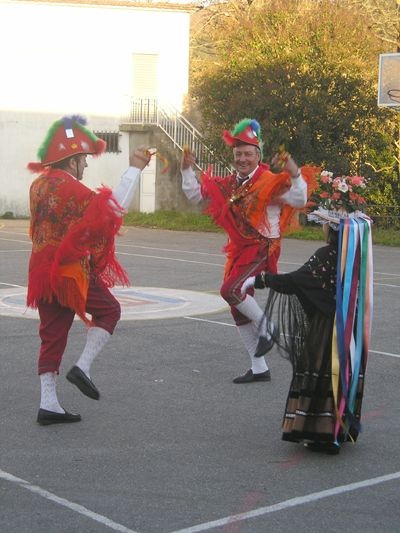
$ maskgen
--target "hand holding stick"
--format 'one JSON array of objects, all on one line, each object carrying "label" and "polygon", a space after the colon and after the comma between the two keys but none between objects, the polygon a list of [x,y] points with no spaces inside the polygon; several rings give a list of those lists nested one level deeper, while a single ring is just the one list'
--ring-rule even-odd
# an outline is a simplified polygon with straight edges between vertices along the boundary
[{"label": "hand holding stick", "polygon": [[145,146],[141,146],[133,150],[130,155],[129,162],[130,166],[138,168],[142,170],[147,166],[151,159],[152,154]]},{"label": "hand holding stick", "polygon": [[292,178],[300,177],[300,173],[299,168],[296,162],[294,161],[289,152],[286,151],[285,145],[281,144],[278,152],[274,156],[271,161],[271,167],[275,170],[279,172],[286,170]]},{"label": "hand holding stick", "polygon": [[195,152],[190,149],[186,144],[183,148],[183,153],[181,161],[181,169],[184,170],[194,166],[193,165],[196,163],[196,156]]}]

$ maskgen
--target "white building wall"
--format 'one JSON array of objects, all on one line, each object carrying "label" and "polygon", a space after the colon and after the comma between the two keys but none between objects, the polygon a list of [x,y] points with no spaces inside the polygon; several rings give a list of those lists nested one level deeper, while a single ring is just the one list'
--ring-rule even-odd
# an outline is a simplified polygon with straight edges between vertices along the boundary
[{"label": "white building wall", "polygon": [[[15,1],[0,1],[0,69],[1,73],[0,94],[0,216],[9,210],[16,216],[28,215],[28,189],[34,176],[26,170],[26,163],[37,160],[36,153],[51,123],[67,114],[80,114],[88,117],[88,127],[97,130],[117,130],[122,118],[127,115],[135,84],[132,54],[157,54],[157,97],[161,104],[171,104],[180,111],[188,86],[188,69],[190,13],[181,10],[148,8],[101,5],[86,5]],[[118,155],[106,154],[97,159],[90,159],[84,182],[90,187],[96,187],[102,183],[113,186],[128,164],[128,140],[122,137],[122,152]]]}]

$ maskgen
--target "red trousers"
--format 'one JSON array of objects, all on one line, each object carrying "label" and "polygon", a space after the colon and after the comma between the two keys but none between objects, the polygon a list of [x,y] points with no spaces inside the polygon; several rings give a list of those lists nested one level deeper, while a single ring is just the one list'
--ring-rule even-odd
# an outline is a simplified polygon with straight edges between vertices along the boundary
[{"label": "red trousers", "polygon": [[[59,369],[66,346],[69,332],[73,322],[75,314],[73,310],[69,308],[61,306],[55,298],[51,303],[41,301],[38,306],[40,321],[39,333],[41,341],[38,364],[38,371],[39,375],[47,372],[54,372],[59,373]],[[121,308],[119,303],[106,286],[98,279],[93,276],[90,281],[87,298],[86,309],[87,313],[92,316],[93,325],[101,328],[112,334],[121,315]]]},{"label": "red trousers", "polygon": [[[245,280],[251,276],[255,276],[263,271],[267,271],[273,273],[277,273],[277,266],[280,253],[280,243],[276,242],[274,246],[270,249],[267,243],[260,245],[260,246],[250,262],[241,260],[242,256],[239,252],[232,262],[230,270],[226,274],[220,290],[221,297],[230,305],[230,311],[236,325],[240,326],[250,322],[249,318],[238,311],[235,306],[244,300],[245,295],[242,295],[241,288]],[[247,290],[247,294],[254,295],[254,288]]]}]

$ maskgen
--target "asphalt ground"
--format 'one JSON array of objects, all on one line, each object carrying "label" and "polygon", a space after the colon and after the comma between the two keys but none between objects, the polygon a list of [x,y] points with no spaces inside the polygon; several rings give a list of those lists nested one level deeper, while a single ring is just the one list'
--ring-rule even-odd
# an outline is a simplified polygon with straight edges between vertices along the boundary
[{"label": "asphalt ground", "polygon": [[[290,365],[273,349],[268,358],[272,382],[236,386],[231,379],[248,369],[249,363],[225,306],[214,313],[144,320],[121,320],[111,341],[92,366],[92,377],[102,394],[99,403],[84,397],[64,376],[80,354],[85,340],[85,329],[79,321],[74,322],[58,382],[58,394],[63,407],[82,414],[81,423],[41,427],[36,422],[40,391],[36,369],[38,345],[38,319],[0,315],[0,532],[25,533],[104,533],[110,531],[153,533],[220,531],[225,533],[272,532],[335,532],[339,529],[356,532],[399,532],[400,504],[400,405],[398,396],[400,373],[400,249],[374,246],[374,320],[363,407],[363,432],[355,445],[347,444],[338,456],[315,455],[302,446],[281,441],[280,425],[291,375]],[[221,251],[225,238],[220,234],[173,232],[129,227],[117,243],[118,257],[137,286],[195,291],[217,297],[224,261]],[[26,288],[30,245],[25,221],[0,221],[0,289]],[[296,268],[309,257],[319,243],[284,240],[279,268],[283,273]],[[256,295],[262,304],[263,290]]]}]

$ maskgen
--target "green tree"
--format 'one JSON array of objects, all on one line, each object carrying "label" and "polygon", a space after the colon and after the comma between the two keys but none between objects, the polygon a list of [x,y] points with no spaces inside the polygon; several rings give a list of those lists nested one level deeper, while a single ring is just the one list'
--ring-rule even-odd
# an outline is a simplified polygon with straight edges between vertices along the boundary
[{"label": "green tree", "polygon": [[360,173],[372,179],[371,200],[400,205],[398,166],[395,159],[396,119],[392,112],[377,107],[377,78],[379,53],[384,52],[381,38],[371,35],[369,13],[353,3],[303,0],[256,0],[251,3],[235,0],[225,4],[214,5],[198,14],[192,52],[191,94],[201,117],[200,127],[205,133],[207,141],[222,155],[230,157],[220,139],[221,132],[245,116],[257,118],[261,124],[267,153],[273,153],[282,140],[297,160],[321,165],[337,173]]},{"label": "green tree", "polygon": [[369,27],[373,30],[375,34],[386,46],[386,51],[391,52],[400,52],[400,0],[344,0],[346,5],[353,6],[359,11],[364,13],[369,23]]}]

